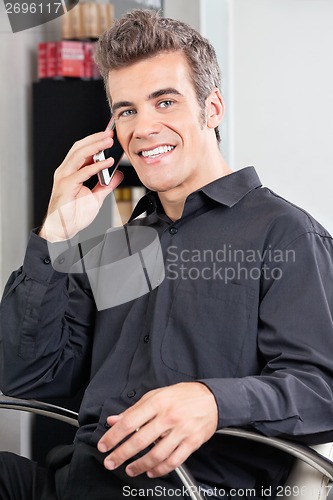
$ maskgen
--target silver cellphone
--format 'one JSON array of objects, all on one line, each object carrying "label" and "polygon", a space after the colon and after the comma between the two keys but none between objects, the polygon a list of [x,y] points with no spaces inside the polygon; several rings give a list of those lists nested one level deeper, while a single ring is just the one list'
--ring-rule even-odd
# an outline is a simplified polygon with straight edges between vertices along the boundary
[{"label": "silver cellphone", "polygon": [[99,162],[112,157],[114,158],[114,164],[109,168],[104,169],[97,174],[99,181],[102,186],[108,186],[114,174],[118,167],[124,152],[118,140],[115,125],[115,121],[113,116],[111,119],[106,128],[106,130],[113,130],[114,132],[113,140],[114,142],[111,148],[101,151],[93,156],[93,159],[95,163]]}]

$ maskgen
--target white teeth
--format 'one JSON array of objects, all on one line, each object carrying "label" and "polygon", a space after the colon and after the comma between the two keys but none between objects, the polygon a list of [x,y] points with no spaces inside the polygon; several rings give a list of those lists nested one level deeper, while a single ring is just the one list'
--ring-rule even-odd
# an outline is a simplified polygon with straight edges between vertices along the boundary
[{"label": "white teeth", "polygon": [[174,149],[174,146],[172,146],[168,145],[170,146],[161,146],[156,148],[152,150],[146,151],[142,151],[142,155],[145,157],[149,157],[156,156],[160,154],[166,153]]}]

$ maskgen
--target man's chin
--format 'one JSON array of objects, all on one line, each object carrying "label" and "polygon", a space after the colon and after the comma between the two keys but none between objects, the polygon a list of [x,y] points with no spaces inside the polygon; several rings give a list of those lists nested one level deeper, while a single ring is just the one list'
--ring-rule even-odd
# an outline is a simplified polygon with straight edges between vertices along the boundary
[{"label": "man's chin", "polygon": [[161,176],[156,176],[156,178],[153,178],[146,176],[139,177],[139,178],[143,185],[149,190],[157,192],[167,192],[176,188],[178,185],[174,178],[165,179],[161,179]]},{"label": "man's chin", "polygon": [[177,188],[177,186],[174,181],[172,184],[171,182],[167,183],[155,182],[157,183],[146,183],[145,185],[149,190],[154,191],[158,193],[167,193],[172,191]]}]

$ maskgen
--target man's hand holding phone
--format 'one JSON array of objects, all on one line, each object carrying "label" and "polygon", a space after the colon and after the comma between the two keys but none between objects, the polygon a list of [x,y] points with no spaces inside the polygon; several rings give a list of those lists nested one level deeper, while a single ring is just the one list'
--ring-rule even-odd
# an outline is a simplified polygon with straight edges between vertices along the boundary
[{"label": "man's hand holding phone", "polygon": [[106,197],[123,180],[123,174],[115,171],[108,185],[101,185],[99,181],[92,190],[85,186],[84,182],[105,169],[111,168],[114,163],[113,156],[94,163],[93,156],[112,147],[114,132],[108,129],[103,132],[93,134],[75,143],[68,153],[63,162],[54,173],[54,182],[46,218],[39,235],[51,242],[61,241],[70,239],[92,222],[97,215]]}]

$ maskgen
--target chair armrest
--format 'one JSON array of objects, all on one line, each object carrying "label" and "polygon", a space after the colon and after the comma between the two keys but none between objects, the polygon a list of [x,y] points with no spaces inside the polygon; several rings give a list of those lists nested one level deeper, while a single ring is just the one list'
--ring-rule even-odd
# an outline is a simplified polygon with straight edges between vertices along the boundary
[{"label": "chair armrest", "polygon": [[[280,438],[267,437],[258,433],[236,428],[226,428],[217,431],[217,434],[228,435],[250,440],[271,446],[281,450],[305,462],[324,475],[333,481],[333,462],[328,459],[309,447]],[[6,396],[0,393],[0,408],[25,411],[53,418],[67,423],[78,428],[79,426],[77,419],[78,415],[76,412],[51,404],[46,403],[35,400],[28,400]],[[192,500],[203,500],[198,488],[195,480],[185,465],[182,465],[174,470],[187,490]]]},{"label": "chair armrest", "polygon": [[46,403],[35,400],[27,400],[13,397],[9,397],[2,394],[0,394],[0,409],[8,409],[24,411],[32,413],[49,417],[69,424],[76,427],[79,427],[78,420],[77,421],[78,415],[76,412],[51,404]]},{"label": "chair armrest", "polygon": [[333,462],[320,454],[318,452],[307,446],[300,444],[281,438],[269,437],[253,432],[235,428],[225,428],[216,432],[219,434],[228,435],[243,438],[257,442],[269,445],[288,453],[293,456],[303,461],[314,468],[316,470],[328,477],[332,482],[333,478]]},{"label": "chair armrest", "polygon": [[[73,411],[51,404],[35,400],[29,400],[6,396],[0,392],[0,409],[7,409],[23,411],[56,419],[76,427],[79,427],[78,420],[78,414]],[[203,500],[203,498],[198,491],[195,480],[190,473],[185,465],[182,465],[174,470],[184,486],[189,492],[190,497],[193,500]]]}]

